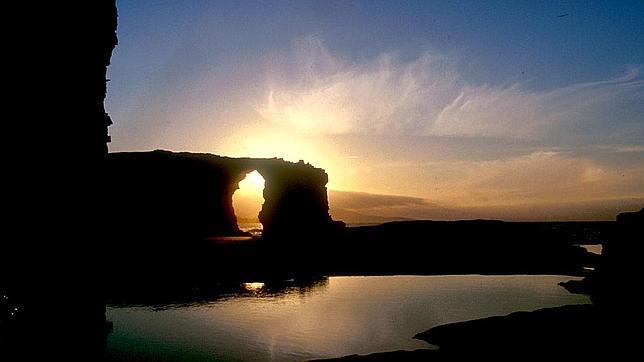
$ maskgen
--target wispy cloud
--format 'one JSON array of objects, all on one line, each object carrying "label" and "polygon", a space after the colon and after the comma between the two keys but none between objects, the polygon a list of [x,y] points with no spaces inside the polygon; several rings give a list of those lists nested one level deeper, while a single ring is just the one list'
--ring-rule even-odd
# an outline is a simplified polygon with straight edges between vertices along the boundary
[{"label": "wispy cloud", "polygon": [[[532,90],[520,83],[500,85],[473,85],[461,77],[451,59],[427,52],[411,60],[404,60],[394,54],[384,53],[374,58],[356,62],[345,59],[330,52],[320,37],[311,36],[296,40],[290,53],[275,61],[271,74],[270,91],[256,107],[262,117],[271,122],[304,132],[318,134],[418,134],[443,136],[502,137],[525,139],[537,139],[551,136],[564,137],[568,131],[571,136],[578,137],[580,129],[588,135],[611,128],[618,129],[623,118],[643,116],[623,112],[623,102],[644,103],[644,86],[639,67],[630,67],[626,75],[601,81],[581,83],[545,90]],[[630,122],[643,120],[625,119]]]},{"label": "wispy cloud", "polygon": [[479,87],[465,86],[454,100],[445,107],[429,128],[430,133],[440,135],[484,136],[526,138],[539,138],[553,135],[562,129],[581,125],[596,126],[598,122],[610,123],[617,119],[597,119],[598,115],[604,117],[606,109],[614,108],[624,96],[635,88],[641,89],[644,83],[638,78],[640,74],[639,68],[631,68],[625,76],[603,81],[574,84],[569,86],[543,91],[532,91],[524,89],[519,83],[506,87],[477,86]]}]

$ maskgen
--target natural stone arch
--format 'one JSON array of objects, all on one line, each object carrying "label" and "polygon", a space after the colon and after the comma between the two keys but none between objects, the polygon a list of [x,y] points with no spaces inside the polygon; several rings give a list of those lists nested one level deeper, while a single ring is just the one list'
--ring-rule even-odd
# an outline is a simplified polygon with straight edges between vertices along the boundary
[{"label": "natural stone arch", "polygon": [[238,228],[243,232],[249,233],[254,236],[260,236],[262,233],[263,226],[259,220],[259,214],[265,201],[264,197],[265,179],[257,170],[252,170],[244,174],[244,178],[237,183],[237,187],[232,196],[232,202],[234,214]]},{"label": "natural stone arch", "polygon": [[257,170],[265,180],[263,205],[258,216],[264,230],[264,237],[282,239],[304,234],[320,234],[343,225],[333,221],[329,214],[326,184],[329,179],[325,171],[302,161],[295,163],[276,158],[231,158],[208,154],[186,153],[175,153],[167,151],[112,153],[108,155],[107,164],[110,186],[109,195],[111,214],[119,216],[111,230],[117,237],[140,238],[187,239],[201,238],[209,236],[240,234],[232,204],[232,196],[241,180],[251,171]]}]

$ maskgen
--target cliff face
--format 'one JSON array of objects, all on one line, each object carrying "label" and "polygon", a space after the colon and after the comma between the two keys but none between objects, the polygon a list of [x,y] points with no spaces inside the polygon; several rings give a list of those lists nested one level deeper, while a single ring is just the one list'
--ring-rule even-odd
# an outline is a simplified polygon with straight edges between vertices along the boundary
[{"label": "cliff face", "polygon": [[298,234],[325,231],[333,224],[329,212],[326,185],[328,181],[328,177],[324,170],[302,162],[296,163],[291,163],[278,159],[259,160],[243,159],[248,165],[243,174],[256,169],[265,179],[264,202],[258,218],[264,226],[264,233],[267,237],[294,234]]},{"label": "cliff face", "polygon": [[108,154],[107,163],[110,188],[109,194],[110,224],[115,233],[111,237],[120,238],[140,237],[201,238],[207,236],[240,234],[232,205],[232,196],[247,173],[256,170],[265,178],[264,198],[265,202],[259,215],[266,237],[290,237],[302,232],[322,232],[331,228],[335,224],[329,216],[326,186],[328,179],[325,171],[307,164],[287,162],[280,159],[229,158],[209,154],[175,153],[164,151],[114,153]]},{"label": "cliff face", "polygon": [[117,44],[117,37],[116,33],[117,21],[117,13],[115,3],[107,0],[100,3],[105,7],[99,10],[104,16],[100,17],[101,21],[97,26],[100,30],[97,34],[97,41],[90,44],[92,48],[94,64],[96,70],[93,74],[95,78],[91,80],[92,86],[88,85],[87,89],[92,89],[91,99],[85,103],[92,106],[91,113],[94,121],[91,130],[88,130],[88,140],[92,140],[95,147],[94,152],[101,157],[107,153],[107,144],[110,140],[108,133],[108,127],[113,123],[105,109],[104,102],[107,92],[107,69],[110,63],[111,55],[113,50]]},{"label": "cliff face", "polygon": [[603,245],[602,255],[596,273],[586,279],[590,286],[591,297],[595,303],[613,311],[634,310],[635,306],[639,304],[639,298],[634,297],[631,293],[634,287],[641,282],[639,278],[642,253],[642,240],[644,240],[644,207],[638,211],[621,213],[617,216],[615,227],[610,234],[608,239]]},{"label": "cliff face", "polygon": [[[52,358],[98,360],[105,336],[105,308],[102,287],[105,260],[102,237],[107,224],[103,215],[104,196],[107,185],[103,176],[109,118],[105,111],[106,73],[116,41],[117,11],[115,0],[101,0],[84,2],[52,2],[18,4],[7,11],[13,18],[20,19],[20,31],[12,32],[6,51],[8,55],[7,114],[11,114],[9,148],[20,152],[9,152],[4,171],[3,204],[8,211],[5,223],[9,236],[0,249],[3,258],[0,269],[0,360],[15,360],[11,354],[15,352],[19,360]],[[5,305],[12,305],[12,314],[3,314]]]},{"label": "cliff face", "polygon": [[642,240],[644,240],[644,207],[638,211],[621,213],[617,215],[616,222],[607,230],[605,239],[602,244],[602,253],[595,271],[582,280],[566,282],[564,286],[572,292],[590,295],[591,299],[595,305],[603,309],[604,313],[620,314],[629,314],[639,306],[639,299],[633,296],[633,288],[641,282],[639,278],[642,252]]}]

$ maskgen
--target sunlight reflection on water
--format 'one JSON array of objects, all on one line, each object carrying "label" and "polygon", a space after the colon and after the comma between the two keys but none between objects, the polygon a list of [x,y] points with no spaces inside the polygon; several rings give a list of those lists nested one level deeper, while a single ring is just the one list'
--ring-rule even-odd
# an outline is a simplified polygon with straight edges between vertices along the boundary
[{"label": "sunlight reflection on water", "polygon": [[417,333],[441,324],[505,314],[521,310],[531,310],[562,305],[589,303],[588,297],[568,293],[556,283],[576,278],[561,276],[401,276],[333,277],[305,285],[285,285],[278,288],[259,282],[245,283],[239,293],[204,302],[175,305],[169,308],[125,307],[109,306],[108,319],[114,322],[114,329],[108,340],[108,355],[114,358],[126,356],[142,359],[204,360],[296,360],[342,356],[356,353],[361,354],[402,349],[429,348],[428,344],[411,338]]},{"label": "sunlight reflection on water", "polygon": [[602,254],[603,247],[602,244],[581,244],[577,246],[583,247],[583,248],[587,251],[593,254],[600,255]]}]

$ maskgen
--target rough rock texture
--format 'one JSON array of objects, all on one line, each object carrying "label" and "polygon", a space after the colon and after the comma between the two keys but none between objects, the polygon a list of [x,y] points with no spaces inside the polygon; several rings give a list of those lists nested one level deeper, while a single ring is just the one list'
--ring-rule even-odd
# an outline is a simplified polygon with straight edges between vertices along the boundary
[{"label": "rough rock texture", "polygon": [[116,237],[144,237],[199,238],[218,235],[237,235],[241,233],[238,228],[232,204],[232,196],[247,173],[256,170],[265,178],[264,203],[259,215],[266,237],[289,237],[305,232],[323,233],[336,225],[329,216],[326,186],[328,179],[326,172],[301,161],[297,164],[280,159],[230,158],[208,154],[176,153],[165,151],[110,153],[107,159],[110,188],[111,225]]}]

